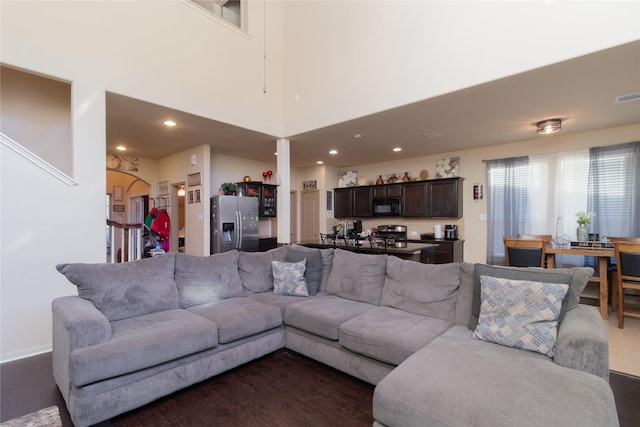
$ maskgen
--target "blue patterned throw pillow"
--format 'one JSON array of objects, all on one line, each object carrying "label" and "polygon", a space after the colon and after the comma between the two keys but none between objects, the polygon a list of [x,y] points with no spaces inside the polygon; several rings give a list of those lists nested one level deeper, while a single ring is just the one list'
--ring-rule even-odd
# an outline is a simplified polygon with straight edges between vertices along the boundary
[{"label": "blue patterned throw pillow", "polygon": [[472,337],[506,346],[542,353],[552,358],[557,336],[558,319],[560,315],[562,301],[569,288],[567,284],[547,283],[506,279],[487,276],[481,276],[481,309],[478,323]]},{"label": "blue patterned throw pillow", "polygon": [[282,295],[301,296],[309,296],[309,293],[306,281],[304,275],[306,267],[306,258],[298,262],[289,262],[271,261],[274,281],[274,294]]}]

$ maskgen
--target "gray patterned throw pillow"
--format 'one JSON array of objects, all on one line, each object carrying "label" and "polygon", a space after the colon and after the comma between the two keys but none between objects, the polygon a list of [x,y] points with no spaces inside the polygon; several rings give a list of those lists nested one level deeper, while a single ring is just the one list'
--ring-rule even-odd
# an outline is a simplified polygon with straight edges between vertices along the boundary
[{"label": "gray patterned throw pillow", "polygon": [[271,261],[274,281],[274,294],[282,295],[301,296],[309,296],[309,292],[304,274],[306,267],[306,258],[298,262],[289,262]]},{"label": "gray patterned throw pillow", "polygon": [[562,301],[569,288],[567,284],[547,283],[499,278],[482,275],[481,280],[481,310],[478,324],[475,329],[473,337],[479,339],[511,347],[537,352],[552,357],[557,335],[557,327],[561,309]]}]

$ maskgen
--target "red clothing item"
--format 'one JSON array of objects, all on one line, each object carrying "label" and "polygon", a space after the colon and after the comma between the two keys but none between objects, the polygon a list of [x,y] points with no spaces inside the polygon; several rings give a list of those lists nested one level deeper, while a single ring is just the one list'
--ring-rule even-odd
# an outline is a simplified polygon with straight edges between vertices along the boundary
[{"label": "red clothing item", "polygon": [[169,216],[166,211],[167,210],[162,209],[157,215],[154,219],[151,226],[151,230],[155,232],[164,239],[168,239],[170,230],[170,220]]}]

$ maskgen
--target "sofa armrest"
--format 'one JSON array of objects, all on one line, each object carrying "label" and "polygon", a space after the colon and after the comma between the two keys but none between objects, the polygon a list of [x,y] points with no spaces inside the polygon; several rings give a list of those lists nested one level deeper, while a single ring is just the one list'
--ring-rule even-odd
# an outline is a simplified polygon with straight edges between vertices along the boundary
[{"label": "sofa armrest", "polygon": [[63,333],[68,337],[63,341],[68,341],[69,351],[71,351],[109,341],[111,338],[111,326],[107,318],[88,300],[75,296],[68,296],[55,299],[52,304],[52,311],[54,330],[54,343],[57,334]]},{"label": "sofa armrest", "polygon": [[588,372],[601,377],[608,381],[609,373],[609,363],[608,340],[606,328],[598,310],[594,307],[579,305],[567,313],[560,325],[553,358],[558,365]]},{"label": "sofa armrest", "polygon": [[77,296],[68,296],[55,299],[52,303],[52,310],[53,372],[54,378],[64,398],[68,402],[71,387],[70,378],[70,353],[77,349],[90,346],[109,341],[112,333],[110,324],[106,317],[89,301]]}]

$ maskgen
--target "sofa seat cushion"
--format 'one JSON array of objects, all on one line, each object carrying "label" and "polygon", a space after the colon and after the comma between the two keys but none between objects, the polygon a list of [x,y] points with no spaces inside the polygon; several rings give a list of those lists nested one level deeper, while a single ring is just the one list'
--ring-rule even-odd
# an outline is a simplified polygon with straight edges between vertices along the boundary
[{"label": "sofa seat cushion", "polygon": [[340,326],[339,341],[342,346],[352,351],[389,364],[398,365],[411,355],[447,330],[452,325],[448,321],[407,312],[389,307],[377,307],[345,322]]},{"label": "sofa seat cushion", "polygon": [[246,297],[232,298],[214,303],[191,307],[188,310],[193,313],[201,316],[215,323],[218,327],[218,339],[221,344],[228,343],[266,331],[282,325],[282,317],[281,310],[277,307],[260,303],[252,300]]},{"label": "sofa seat cushion", "polygon": [[70,379],[72,384],[77,387],[147,368],[215,347],[218,343],[218,333],[216,325],[208,320],[181,309],[175,309],[112,322],[112,338],[107,342],[76,350],[70,353]]},{"label": "sofa seat cushion", "polygon": [[285,324],[314,334],[332,340],[338,340],[339,336],[339,328],[342,323],[377,307],[374,305],[335,296],[329,295],[320,297],[311,298],[289,305],[285,310]]},{"label": "sofa seat cushion", "polygon": [[262,292],[260,293],[255,293],[248,296],[248,298],[252,300],[260,303],[272,305],[277,307],[281,309],[283,318],[284,318],[285,309],[290,305],[304,300],[308,298],[313,298],[323,296],[317,293],[316,296],[308,297],[295,296],[285,295],[278,295],[271,292]]},{"label": "sofa seat cushion", "polygon": [[91,301],[105,316],[110,322],[166,310],[179,308],[179,296],[174,277],[175,259],[175,254],[171,253],[155,257],[143,259],[131,262],[114,264],[104,263],[86,264],[82,263],[66,264],[60,264],[56,266],[57,270],[78,288],[78,296]]},{"label": "sofa seat cushion", "polygon": [[373,415],[378,422],[388,425],[417,426],[440,426],[465,425],[488,426],[540,426],[565,425],[588,426],[617,426],[618,422],[614,398],[607,381],[594,375],[557,365],[549,358],[541,354],[502,346],[471,338],[471,332],[466,326],[455,326],[407,359],[377,385],[373,400]]}]

